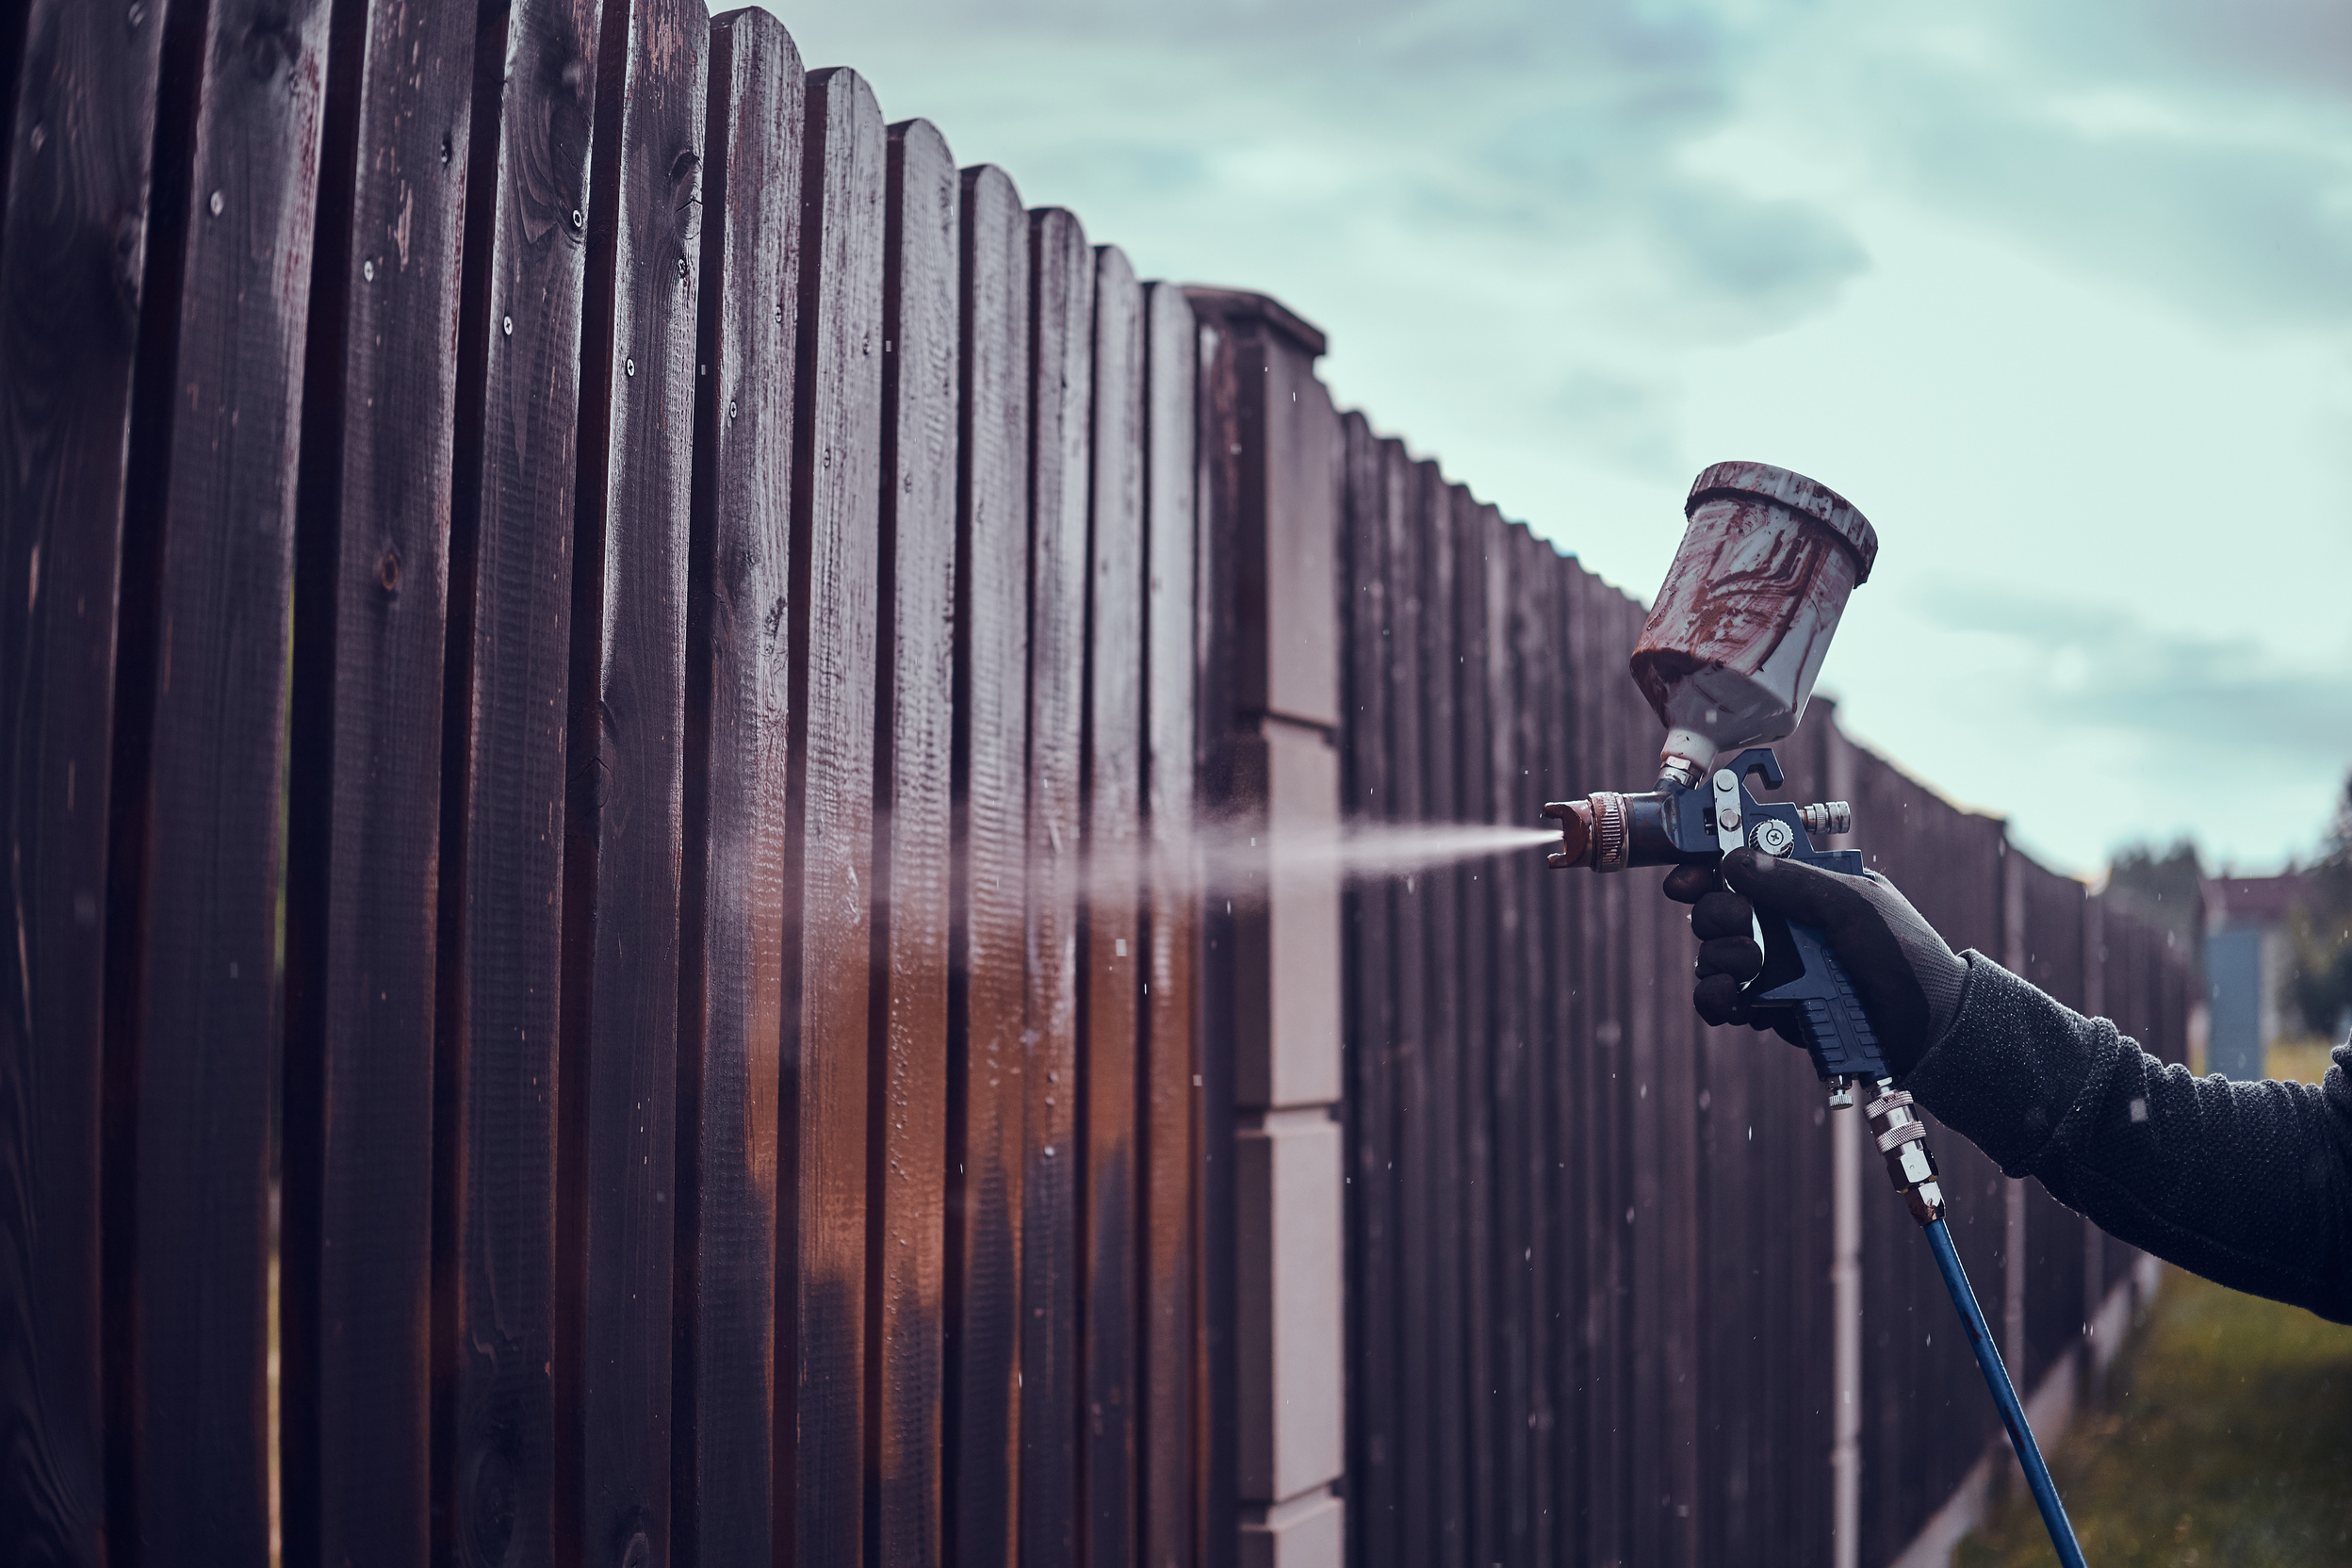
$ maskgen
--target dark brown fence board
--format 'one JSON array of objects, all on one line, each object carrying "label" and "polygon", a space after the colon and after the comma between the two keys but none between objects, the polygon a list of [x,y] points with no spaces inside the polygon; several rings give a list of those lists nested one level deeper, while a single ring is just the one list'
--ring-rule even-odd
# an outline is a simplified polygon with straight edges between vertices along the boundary
[{"label": "dark brown fence board", "polygon": [[447,1525],[458,1561],[543,1564],[555,1559],[554,1309],[556,1087],[566,692],[587,194],[599,8],[591,0],[517,6],[504,39],[485,38],[477,53],[464,270],[445,710],[435,1138],[448,1146],[448,1213],[436,1221],[436,1293],[450,1302],[435,1352],[453,1358]]},{"label": "dark brown fence board", "polygon": [[122,644],[112,878],[125,938],[107,980],[122,1026],[110,1042],[136,1076],[131,1224],[132,1529],[146,1564],[256,1560],[270,1547],[266,1373],[280,827],[298,432],[327,40],[325,7],[293,18],[254,5],[226,4],[172,25],[164,69],[182,75],[158,120],[158,146],[190,161],[170,194],[177,235],[150,253],[134,485],[127,512],[122,614],[140,633]]},{"label": "dark brown fence board", "polygon": [[102,1373],[102,1183],[121,1179],[101,1168],[102,1047],[106,1004],[105,920],[116,632],[127,453],[146,261],[144,240],[162,29],[159,8],[131,27],[113,10],[65,0],[42,0],[23,16],[23,90],[8,125],[5,219],[0,219],[0,787],[8,801],[6,857],[17,930],[0,982],[0,1427],[10,1432],[0,1481],[0,1555],[19,1561],[99,1562],[107,1527],[103,1402],[115,1377]]},{"label": "dark brown fence board", "polygon": [[863,1551],[862,1429],[874,728],[886,130],[872,90],[854,71],[828,68],[808,76],[794,455],[788,808],[787,915],[780,1177],[785,1184],[778,1359],[793,1379],[777,1418],[777,1502],[792,1562],[855,1562]]},{"label": "dark brown fence board", "polygon": [[[1556,1556],[1569,1557],[1581,1550],[1589,1508],[1586,1464],[1590,1367],[1587,1233],[1589,1140],[1584,1132],[1590,992],[1582,964],[1584,933],[1594,888],[1592,879],[1570,878],[1564,889],[1548,875],[1538,880],[1545,931],[1540,964],[1544,991],[1548,1111],[1545,1243],[1549,1247],[1551,1466],[1543,1478],[1552,1502]],[[1580,569],[1572,559],[1553,559],[1533,584],[1538,654],[1547,671],[1542,707],[1542,796],[1564,798],[1577,790],[1586,706],[1576,680],[1576,652],[1581,640]]]},{"label": "dark brown fence board", "polygon": [[[1439,1341],[1433,1261],[1434,1233],[1445,1221],[1432,1146],[1432,1094],[1426,954],[1432,935],[1426,879],[1408,875],[1396,883],[1394,998],[1396,1024],[1394,1091],[1398,1104],[1393,1160],[1397,1193],[1398,1319],[1402,1341],[1396,1369],[1398,1403],[1406,1413],[1396,1462],[1402,1475],[1424,1478],[1404,1490],[1398,1558],[1407,1562],[1440,1560],[1438,1497],[1437,1363],[1447,1348]],[[1389,586],[1388,686],[1392,729],[1392,817],[1405,824],[1422,819],[1426,802],[1423,618],[1430,610],[1421,558],[1424,474],[1398,441],[1381,442],[1386,494],[1382,500],[1385,576]]]},{"label": "dark brown fence board", "polygon": [[[1465,1190],[1476,1178],[1465,1158],[1462,1118],[1468,1048],[1462,944],[1464,874],[1453,867],[1429,867],[1413,875],[1414,893],[1426,912],[1426,1068],[1421,1113],[1427,1141],[1423,1179],[1432,1184],[1435,1214],[1426,1254],[1432,1301],[1432,1386],[1426,1417],[1434,1429],[1435,1561],[1463,1561],[1471,1541],[1469,1427],[1471,1412],[1464,1222]],[[1463,746],[1458,688],[1460,661],[1455,594],[1460,553],[1451,522],[1455,495],[1434,461],[1420,463],[1412,515],[1424,597],[1421,618],[1422,821],[1452,824],[1460,814],[1459,758]]]},{"label": "dark brown fence board", "polygon": [[[1497,1396],[1491,1422],[1498,1471],[1492,1531],[1494,1560],[1520,1565],[1533,1560],[1536,1497],[1532,1469],[1543,1387],[1535,1367],[1541,1330],[1535,1295],[1534,1227],[1541,1105],[1529,1037],[1527,874],[1535,863],[1525,851],[1495,857],[1484,869],[1493,920],[1493,1054],[1489,1094],[1494,1120],[1491,1200],[1496,1216],[1493,1269],[1496,1328],[1493,1372]],[[1484,820],[1520,826],[1540,819],[1527,794],[1523,753],[1527,725],[1520,687],[1513,583],[1527,567],[1519,548],[1525,531],[1506,528],[1494,506],[1480,507],[1475,526],[1485,612],[1484,685],[1487,795],[1477,814]]]},{"label": "dark brown fence board", "polygon": [[1031,390],[1027,810],[1031,872],[1027,921],[1027,1066],[1022,1232],[1023,1316],[1021,1359],[1021,1524],[1023,1563],[1040,1566],[1073,1562],[1077,1554],[1080,1247],[1077,1050],[1078,1042],[1077,907],[1082,870],[1081,786],[1093,276],[1092,255],[1076,218],[1061,208],[1030,213]]},{"label": "dark brown fence board", "polygon": [[709,27],[700,0],[637,0],[604,13],[588,228],[589,307],[583,359],[569,697],[559,1156],[564,1218],[559,1233],[559,1322],[580,1361],[572,1405],[559,1387],[559,1435],[568,1413],[580,1442],[580,1540],[591,1562],[670,1557],[673,1256],[686,599],[697,349],[696,281]]},{"label": "dark brown fence board", "polygon": [[1029,245],[1026,216],[1009,178],[984,166],[962,173],[961,358],[955,662],[955,819],[956,826],[951,963],[950,1188],[948,1217],[946,1473],[956,1561],[1008,1565],[1015,1560],[1020,1446],[1026,917],[1026,678],[1028,656]]},{"label": "dark brown fence board", "polygon": [[1091,476],[1086,568],[1082,771],[1084,889],[1077,926],[1081,1132],[1074,1153],[1083,1155],[1081,1437],[1085,1561],[1117,1568],[1135,1562],[1137,1547],[1135,1495],[1138,1239],[1137,1131],[1141,973],[1139,877],[1143,825],[1143,677],[1144,601],[1144,296],[1122,252],[1105,245],[1093,257]]},{"label": "dark brown fence board", "polygon": [[[1398,1469],[1401,1439],[1397,1389],[1396,1267],[1392,1213],[1395,1103],[1389,1077],[1394,1039],[1392,889],[1387,878],[1362,878],[1348,885],[1343,901],[1347,1074],[1346,1212],[1353,1286],[1347,1294],[1348,1447],[1355,1561],[1382,1568],[1396,1561],[1400,1544],[1395,1530],[1404,1481]],[[1342,528],[1340,532],[1343,711],[1346,721],[1342,773],[1343,816],[1374,824],[1385,820],[1391,806],[1388,668],[1391,632],[1383,536],[1387,492],[1382,447],[1361,414],[1343,416]]]},{"label": "dark brown fence board", "polygon": [[711,28],[704,146],[695,466],[688,590],[676,1294],[677,1340],[674,1527],[677,1560],[693,1565],[770,1560],[774,1543],[773,1413],[776,1395],[776,1161],[785,925],[790,565],[804,88],[800,57],[781,24],[762,10],[723,15]]},{"label": "dark brown fence board", "polygon": [[869,1105],[869,1490],[874,1502],[869,1561],[923,1568],[940,1560],[940,1342],[946,1198],[949,905],[955,587],[960,178],[945,140],[926,121],[891,126],[884,322],[881,581],[880,714],[875,729],[874,1051]]},{"label": "dark brown fence board", "polygon": [[1196,1560],[1196,1463],[1195,1165],[1200,1098],[1196,1070],[1198,874],[1193,844],[1194,618],[1197,451],[1195,404],[1199,330],[1182,289],[1152,283],[1144,290],[1144,772],[1147,822],[1145,944],[1149,958],[1142,1012],[1142,1260],[1140,1543],[1144,1568],[1181,1568]]},{"label": "dark brown fence board", "polygon": [[475,26],[462,12],[347,8],[333,38],[305,384],[297,546],[289,784],[283,1238],[284,1551],[295,1562],[419,1562],[429,1552],[435,929],[443,665],[462,236]]},{"label": "dark brown fence board", "polygon": [[[1495,1359],[1494,1151],[1493,916],[1489,860],[1472,858],[1445,870],[1454,898],[1446,967],[1454,992],[1455,1126],[1461,1181],[1453,1195],[1454,1227],[1462,1250],[1461,1371],[1463,1392],[1464,1515],[1460,1551],[1467,1562],[1494,1561],[1498,1382]],[[1478,506],[1465,486],[1449,485],[1433,525],[1444,535],[1450,590],[1446,610],[1451,651],[1445,662],[1452,726],[1451,743],[1433,754],[1449,795],[1441,822],[1483,820],[1491,792],[1487,725],[1485,565],[1477,525]]]}]

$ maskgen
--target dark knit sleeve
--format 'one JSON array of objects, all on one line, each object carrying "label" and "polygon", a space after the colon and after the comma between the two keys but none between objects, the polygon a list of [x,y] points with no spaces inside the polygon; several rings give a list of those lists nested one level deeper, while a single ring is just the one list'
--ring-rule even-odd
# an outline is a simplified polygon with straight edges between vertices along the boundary
[{"label": "dark knit sleeve", "polygon": [[2126,1242],[2232,1288],[2296,1304],[2334,1321],[2352,1323],[2352,1047],[2339,1046],[2323,1086],[2202,1078],[2148,1054],[2108,1021],[2074,1012],[1972,950],[1955,1022],[1902,1084],[1936,1117],[1974,1142],[2011,1177],[2034,1176],[2061,1200]]}]

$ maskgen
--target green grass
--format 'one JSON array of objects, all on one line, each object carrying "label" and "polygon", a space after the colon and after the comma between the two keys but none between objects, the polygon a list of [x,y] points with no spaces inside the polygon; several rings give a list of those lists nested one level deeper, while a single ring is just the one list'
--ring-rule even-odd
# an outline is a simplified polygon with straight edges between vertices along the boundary
[{"label": "green grass", "polygon": [[[2198,1568],[2352,1563],[2352,1330],[2169,1269],[2164,1288],[2130,1351],[2113,1367],[2103,1406],[2083,1411],[2050,1458],[2091,1568]],[[2024,1568],[2054,1561],[2035,1511],[2020,1484],[1958,1551],[1955,1568]]]}]

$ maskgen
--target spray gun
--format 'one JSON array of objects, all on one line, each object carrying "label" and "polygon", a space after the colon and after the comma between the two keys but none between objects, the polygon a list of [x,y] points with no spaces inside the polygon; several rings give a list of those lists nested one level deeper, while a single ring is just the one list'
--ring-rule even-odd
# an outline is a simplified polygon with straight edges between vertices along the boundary
[{"label": "spray gun", "polygon": [[[1850,593],[1867,580],[1879,547],[1874,531],[1859,511],[1830,488],[1788,470],[1761,464],[1720,463],[1700,473],[1686,502],[1687,531],[1630,659],[1633,677],[1667,729],[1656,788],[1640,795],[1597,790],[1585,799],[1546,803],[1544,815],[1560,821],[1562,843],[1549,863],[1609,873],[1642,866],[1710,863],[1742,846],[1843,875],[1869,876],[1859,851],[1826,846],[1854,825],[1846,802],[1796,805],[1758,798],[1751,782],[1779,790],[1785,776],[1770,745],[1796,729]],[[1927,1234],[2063,1564],[2083,1568],[2080,1549],[1944,1222],[1946,1200],[1910,1095],[1895,1087],[1884,1053],[1847,974],[1819,931],[1758,909],[1756,933],[1764,964],[1744,990],[1751,1019],[1782,1027],[1804,1046],[1836,1109],[1854,1105],[1857,1090],[1896,1189]]]}]

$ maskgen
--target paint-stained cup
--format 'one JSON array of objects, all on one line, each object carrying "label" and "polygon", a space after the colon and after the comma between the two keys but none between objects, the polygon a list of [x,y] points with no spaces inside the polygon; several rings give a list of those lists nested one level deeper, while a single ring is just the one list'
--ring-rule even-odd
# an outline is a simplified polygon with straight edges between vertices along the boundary
[{"label": "paint-stained cup", "polygon": [[1686,501],[1687,531],[1632,654],[1631,674],[1669,731],[1661,755],[1662,771],[1694,784],[1721,754],[1779,740],[1796,728],[1851,590],[1866,580],[1878,550],[1870,522],[1845,498],[1815,481],[1771,465],[1718,463],[1699,474]]}]

